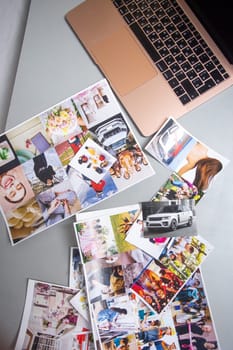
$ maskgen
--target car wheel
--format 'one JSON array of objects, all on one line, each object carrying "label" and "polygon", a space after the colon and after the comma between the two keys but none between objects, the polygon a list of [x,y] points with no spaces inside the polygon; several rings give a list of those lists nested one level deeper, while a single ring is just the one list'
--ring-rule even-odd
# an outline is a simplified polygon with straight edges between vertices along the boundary
[{"label": "car wheel", "polygon": [[174,218],[171,222],[170,227],[172,231],[175,231],[177,227],[177,223],[175,219]]},{"label": "car wheel", "polygon": [[189,219],[187,225],[187,226],[191,227],[189,226],[192,226],[192,217],[189,217]]}]

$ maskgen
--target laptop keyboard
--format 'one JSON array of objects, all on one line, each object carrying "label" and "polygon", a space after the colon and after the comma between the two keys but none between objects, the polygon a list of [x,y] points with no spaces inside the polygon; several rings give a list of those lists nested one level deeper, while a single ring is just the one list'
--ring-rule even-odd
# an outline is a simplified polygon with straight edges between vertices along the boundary
[{"label": "laptop keyboard", "polygon": [[229,77],[226,71],[184,12],[175,0],[149,0],[145,1],[139,0],[114,0],[113,3],[155,64],[169,84],[183,105],[188,103]]}]

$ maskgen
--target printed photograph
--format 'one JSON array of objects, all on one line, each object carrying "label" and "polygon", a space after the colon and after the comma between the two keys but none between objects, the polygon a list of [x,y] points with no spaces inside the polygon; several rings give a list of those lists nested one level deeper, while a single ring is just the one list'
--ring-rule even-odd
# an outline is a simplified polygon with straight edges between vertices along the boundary
[{"label": "printed photograph", "polygon": [[70,299],[70,302],[71,304],[79,313],[86,321],[88,326],[88,329],[91,329],[91,322],[88,302],[87,297],[86,290],[87,289],[83,288],[79,290],[75,296]]},{"label": "printed photograph", "polygon": [[[81,255],[84,262],[103,258],[111,263],[119,258],[119,253],[135,251],[134,257],[137,257],[136,251],[138,251],[137,247],[125,241],[126,234],[131,225],[132,221],[136,219],[137,213],[140,208],[138,204],[134,206],[125,206],[111,209],[107,209],[100,211],[96,211],[89,213],[81,213],[77,214],[77,219],[74,225],[77,241],[80,248]],[[133,256],[133,254],[129,253]]]},{"label": "printed photograph", "polygon": [[98,183],[86,177],[81,175],[78,171],[73,168],[68,166],[66,170],[70,181],[72,185],[81,204],[82,210],[101,201],[106,198],[111,196],[118,192],[118,190],[112,178],[108,172]]},{"label": "printed photograph", "polygon": [[95,142],[89,138],[82,146],[70,162],[69,165],[79,172],[79,173],[97,183],[105,176],[113,164],[116,160],[111,154],[107,152]]},{"label": "printed photograph", "polygon": [[35,198],[32,198],[23,205],[18,207],[13,210],[8,212],[6,216],[7,222],[9,229],[9,234],[12,244],[15,244],[26,238],[30,237],[30,236],[46,227],[43,215],[40,207],[38,203]]},{"label": "printed photograph", "polygon": [[185,348],[208,349],[220,349],[220,347],[209,303],[200,269],[198,269],[192,276],[174,299],[171,306],[171,311],[175,326],[176,331],[181,349]]},{"label": "printed photograph", "polygon": [[81,133],[81,134],[71,137],[67,140],[55,146],[55,149],[58,155],[63,166],[66,167],[85,142],[90,135],[88,134],[90,133]]},{"label": "printed photograph", "polygon": [[183,284],[183,281],[174,273],[157,260],[154,259],[144,268],[140,274],[135,280],[131,288],[147,304],[149,308],[159,314],[167,307],[179,290]]},{"label": "printed photograph", "polygon": [[0,200],[2,209],[7,217],[10,211],[20,207],[35,196],[33,191],[27,178],[23,170],[22,165],[20,165],[14,168],[13,168],[6,172],[1,174],[0,181]]},{"label": "printed photograph", "polygon": [[105,300],[95,302],[92,306],[96,324],[100,335],[100,339],[105,336],[105,333],[109,338],[109,332],[111,335],[114,333],[122,332],[122,334],[125,334],[136,331],[138,327],[138,320],[136,311],[128,295],[115,297]]},{"label": "printed photograph", "polygon": [[116,161],[110,169],[110,173],[119,188],[123,188],[127,182],[138,181],[140,177],[145,176],[150,169],[148,161],[140,146],[137,143],[125,120],[123,118],[122,114],[117,114],[94,127],[90,129],[106,150],[116,158]]},{"label": "printed photograph", "polygon": [[80,334],[87,331],[88,325],[85,320],[70,303],[70,299],[78,292],[75,289],[43,282],[39,281],[36,281],[29,279],[24,310],[20,328],[15,349],[18,350],[32,348],[46,348],[50,347],[56,349],[56,348],[71,349],[75,338]]},{"label": "printed photograph", "polygon": [[48,110],[40,115],[40,119],[45,131],[49,136],[52,140],[54,145],[56,145],[71,137],[81,133],[82,131],[82,125],[83,121],[82,120],[77,112],[77,108],[75,108],[74,104],[72,99],[69,98],[64,101]]},{"label": "printed photograph", "polygon": [[96,259],[102,258],[118,253],[118,249],[116,244],[114,235],[109,217],[105,216],[102,216],[83,221],[77,221],[74,225],[76,236],[78,241],[83,262],[90,261]]},{"label": "printed photograph", "polygon": [[173,118],[169,118],[168,120],[145,147],[146,150],[156,159],[171,170],[177,173],[177,174],[196,187],[200,196],[202,196],[208,189],[217,175],[222,171],[229,161],[190,134],[179,124]]},{"label": "printed photograph", "polygon": [[191,236],[197,235],[196,218],[195,204],[194,200],[188,199],[183,199],[179,200],[162,200],[158,201],[142,202],[141,204],[143,220],[143,233],[144,237],[154,237],[158,236],[162,237],[187,236]]},{"label": "printed photograph", "polygon": [[60,184],[56,185],[50,189],[43,192],[39,194],[36,198],[40,206],[42,212],[46,227],[53,225],[69,217],[77,212],[80,208],[80,202],[79,202],[75,192],[72,188],[71,183],[67,180]]},{"label": "printed photograph", "polygon": [[34,117],[10,130],[5,133],[11,143],[13,147],[18,159],[21,164],[33,158],[41,153],[44,153],[52,144],[52,140],[49,135],[44,129],[39,117]]},{"label": "printed photograph", "polygon": [[162,252],[159,258],[160,262],[171,271],[175,273],[180,279],[186,282],[189,277],[194,273],[213,249],[212,245],[201,237],[198,234],[197,236],[183,237],[170,238],[170,240],[165,247]]},{"label": "printed photograph", "polygon": [[196,186],[190,183],[177,174],[178,173],[173,172],[169,177],[166,182],[162,185],[152,198],[153,201],[168,200],[193,199],[195,202],[196,205],[202,197],[203,193],[198,193],[198,190]]},{"label": "printed photograph", "polygon": [[49,189],[56,185],[61,183],[67,179],[67,175],[54,148],[51,148],[23,164],[22,165],[25,174],[33,190],[36,195]]},{"label": "printed photograph", "polygon": [[[38,115],[29,119],[0,136],[0,203],[3,215],[12,244],[19,243],[54,224],[80,211],[88,208],[119,192],[140,182],[153,175],[154,171],[144,155],[123,115],[121,108],[114,96],[106,79],[102,79],[97,83],[57,104]],[[35,198],[39,205],[33,218],[30,205],[27,223],[17,220],[22,218],[15,217],[15,209],[24,209],[25,204]],[[93,123],[87,121],[87,109],[80,106],[84,103],[95,104],[96,119]],[[119,153],[115,156],[114,149]],[[29,222],[34,226],[29,228]],[[14,238],[10,235],[13,231]]]},{"label": "printed photograph", "polygon": [[6,136],[5,135],[1,135],[3,136],[0,136],[0,174],[1,174],[19,165],[20,163],[12,146],[10,142]]},{"label": "printed photograph", "polygon": [[85,285],[85,281],[83,269],[83,263],[82,265],[79,249],[78,247],[70,247],[70,253],[69,272],[69,287],[74,288],[78,290],[81,290]]}]

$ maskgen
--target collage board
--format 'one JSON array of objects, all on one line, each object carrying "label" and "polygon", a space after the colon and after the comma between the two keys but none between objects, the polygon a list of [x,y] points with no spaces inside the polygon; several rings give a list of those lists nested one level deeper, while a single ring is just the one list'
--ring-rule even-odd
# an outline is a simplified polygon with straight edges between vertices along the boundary
[{"label": "collage board", "polygon": [[104,79],[61,102],[42,113],[30,119],[0,136],[0,200],[1,210],[8,228],[10,241],[13,245],[93,205],[153,175],[154,172],[125,119],[119,105],[106,80]]},{"label": "collage board", "polygon": [[[69,182],[79,204],[78,210],[74,211],[75,219],[73,226],[77,247],[71,247],[69,287],[54,285],[46,282],[29,280],[24,311],[15,350],[39,350],[45,344],[44,349],[48,349],[51,343],[54,349],[95,350],[188,350],[220,349],[219,343],[200,267],[215,247],[205,239],[205,232],[199,233],[195,208],[230,161],[194,137],[172,117],[167,120],[145,147],[145,152],[140,148],[126,123],[127,129],[127,149],[120,147],[121,151],[113,152],[114,143],[108,143],[108,138],[124,131],[115,108],[113,117],[96,122],[96,116],[90,114],[89,106],[82,104],[87,91],[93,96],[97,86],[106,84],[105,80],[98,84],[72,99],[79,108],[82,120],[79,125],[83,139],[77,152],[59,169],[65,172]],[[89,184],[90,180],[98,184],[102,181],[114,183],[120,191],[154,174],[146,156],[147,152],[170,171],[169,177],[151,197],[148,201],[109,209],[89,211],[81,211],[86,207],[80,181]],[[128,151],[132,152],[134,161],[131,167],[124,166],[120,159]],[[36,198],[52,195],[59,184],[53,184],[51,189],[37,192]],[[65,141],[66,145],[55,147],[60,162],[69,141]],[[110,131],[102,135],[103,126],[110,126]],[[108,85],[109,91],[103,101],[110,101],[111,91]],[[112,131],[115,120],[117,123],[117,131]],[[54,136],[53,143],[60,142],[58,138]],[[94,194],[90,198],[104,199]],[[89,119],[84,117],[84,112],[89,115]],[[101,174],[97,168],[104,169]],[[92,124],[86,128],[88,121]]]}]

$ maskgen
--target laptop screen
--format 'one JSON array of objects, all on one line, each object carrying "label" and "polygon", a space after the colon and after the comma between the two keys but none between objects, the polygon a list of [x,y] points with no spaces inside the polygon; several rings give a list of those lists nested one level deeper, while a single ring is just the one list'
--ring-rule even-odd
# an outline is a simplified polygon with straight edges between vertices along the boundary
[{"label": "laptop screen", "polygon": [[186,0],[187,3],[211,36],[224,54],[231,64],[233,64],[233,27],[232,6],[232,2],[228,0],[222,0],[218,2],[214,2],[213,0]]}]

